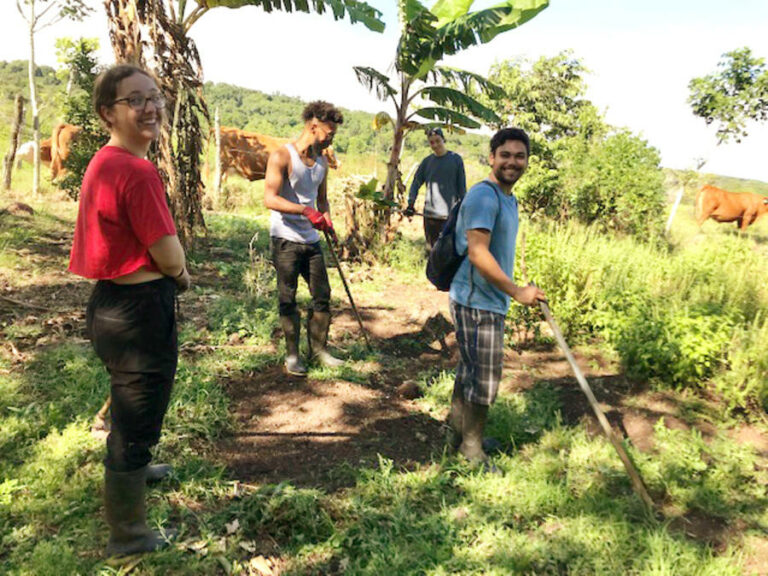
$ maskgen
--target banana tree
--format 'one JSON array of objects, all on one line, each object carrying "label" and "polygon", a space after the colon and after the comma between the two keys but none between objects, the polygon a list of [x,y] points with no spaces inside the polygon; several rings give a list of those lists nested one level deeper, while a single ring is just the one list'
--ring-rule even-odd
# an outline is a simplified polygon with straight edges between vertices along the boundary
[{"label": "banana tree", "polygon": [[180,237],[187,247],[192,242],[197,228],[205,227],[202,212],[203,185],[200,175],[200,157],[203,147],[203,139],[199,119],[200,113],[208,119],[208,113],[202,95],[202,67],[197,49],[189,34],[191,27],[211,9],[222,7],[235,9],[247,6],[260,6],[266,14],[272,11],[330,13],[336,21],[348,16],[352,23],[360,22],[373,31],[381,32],[384,28],[380,11],[358,0],[104,0],[110,26],[110,35],[117,60],[145,64],[147,56],[151,54],[155,68],[159,71],[168,103],[169,123],[164,127],[160,142],[158,164],[165,178]]},{"label": "banana tree", "polygon": [[482,123],[497,124],[501,121],[495,112],[470,95],[479,89],[493,97],[503,96],[502,90],[478,74],[438,65],[444,56],[451,55],[475,45],[487,43],[500,34],[524,24],[548,6],[548,0],[507,0],[495,6],[470,12],[474,0],[438,0],[429,10],[417,0],[398,0],[400,35],[394,65],[394,73],[390,76],[370,67],[354,67],[358,81],[383,101],[391,100],[396,113],[390,119],[393,126],[393,139],[384,188],[384,198],[390,201],[400,200],[405,191],[399,167],[403,143],[408,132],[420,127],[443,126],[451,130],[480,127]]}]

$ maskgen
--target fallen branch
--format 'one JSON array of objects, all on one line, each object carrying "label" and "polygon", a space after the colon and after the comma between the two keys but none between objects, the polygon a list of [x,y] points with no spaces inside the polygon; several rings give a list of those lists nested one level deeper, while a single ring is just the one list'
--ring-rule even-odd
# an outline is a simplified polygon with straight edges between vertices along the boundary
[{"label": "fallen branch", "polygon": [[66,310],[54,309],[33,304],[17,300],[6,296],[0,295],[0,299],[7,302],[21,307],[43,311],[57,313],[61,314],[65,314],[70,311]]}]

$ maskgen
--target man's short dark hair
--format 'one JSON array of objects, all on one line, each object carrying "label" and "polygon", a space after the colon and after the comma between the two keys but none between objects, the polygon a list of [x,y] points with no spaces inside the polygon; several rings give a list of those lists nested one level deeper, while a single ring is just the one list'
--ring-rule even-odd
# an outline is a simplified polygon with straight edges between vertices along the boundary
[{"label": "man's short dark hair", "polygon": [[304,122],[308,122],[314,118],[321,122],[332,122],[336,124],[343,124],[343,115],[335,106],[325,101],[317,100],[306,105],[303,111],[302,116]]},{"label": "man's short dark hair", "polygon": [[445,141],[445,137],[441,128],[439,127],[434,127],[426,129],[426,135],[428,139],[431,135],[436,135],[440,136],[443,141]]},{"label": "man's short dark hair", "polygon": [[525,145],[527,155],[530,156],[530,140],[525,131],[519,128],[503,128],[494,134],[490,142],[490,151],[492,155],[495,154],[496,149],[508,141],[512,140],[521,142]]}]

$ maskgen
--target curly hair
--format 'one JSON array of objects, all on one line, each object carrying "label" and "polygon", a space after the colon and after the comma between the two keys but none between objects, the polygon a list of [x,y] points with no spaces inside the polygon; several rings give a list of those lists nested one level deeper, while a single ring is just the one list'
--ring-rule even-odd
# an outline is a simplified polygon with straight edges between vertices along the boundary
[{"label": "curly hair", "polygon": [[332,122],[336,124],[343,124],[343,115],[335,106],[325,101],[317,100],[306,105],[302,113],[302,117],[305,123],[314,118],[321,122]]}]

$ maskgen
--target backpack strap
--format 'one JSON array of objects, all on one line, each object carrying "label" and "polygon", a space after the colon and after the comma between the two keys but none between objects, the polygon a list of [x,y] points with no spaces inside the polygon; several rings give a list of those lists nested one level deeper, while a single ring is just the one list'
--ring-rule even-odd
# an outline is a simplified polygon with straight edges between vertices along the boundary
[{"label": "backpack strap", "polygon": [[[498,187],[494,183],[487,179],[484,179],[483,182],[489,184],[496,194],[497,199],[499,204],[499,209],[496,218],[494,222],[494,229],[496,228],[501,211],[503,206],[502,205],[501,197],[499,195]],[[470,260],[469,264],[470,270],[469,277],[470,291],[467,300],[468,303],[470,303],[474,290],[474,285],[473,276],[475,269],[473,265]],[[491,230],[492,235],[493,230]]]}]

